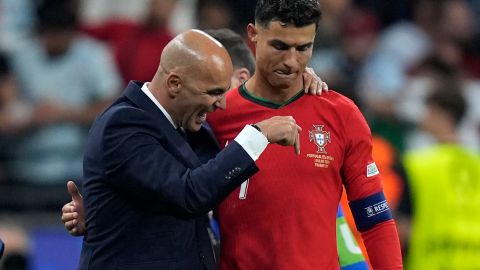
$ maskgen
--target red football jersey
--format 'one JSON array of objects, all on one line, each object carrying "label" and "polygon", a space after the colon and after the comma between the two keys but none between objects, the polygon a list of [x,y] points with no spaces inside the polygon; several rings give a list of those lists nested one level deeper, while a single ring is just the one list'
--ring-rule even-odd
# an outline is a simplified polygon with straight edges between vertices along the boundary
[{"label": "red football jersey", "polygon": [[256,163],[260,171],[229,195],[220,205],[217,210],[221,233],[221,269],[289,269],[339,269],[336,241],[336,214],[344,184],[349,200],[356,200],[381,191],[381,182],[377,171],[373,170],[371,134],[365,119],[352,101],[332,90],[319,96],[305,95],[301,92],[284,104],[275,104],[252,96],[243,86],[227,92],[227,109],[212,114],[207,118],[222,146],[234,139],[246,124],[255,123],[274,116],[293,116],[302,130],[300,134],[301,155],[295,155],[293,147],[285,147],[274,144],[268,146]]}]

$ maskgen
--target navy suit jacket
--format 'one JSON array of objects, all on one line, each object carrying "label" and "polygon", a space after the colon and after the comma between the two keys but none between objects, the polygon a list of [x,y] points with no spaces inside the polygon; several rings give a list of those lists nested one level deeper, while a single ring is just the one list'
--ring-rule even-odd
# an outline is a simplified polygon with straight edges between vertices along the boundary
[{"label": "navy suit jacket", "polygon": [[121,97],[97,118],[90,131],[84,157],[84,174],[83,191],[85,202],[88,229],[84,238],[79,269],[133,269],[137,270],[180,269],[215,269],[215,262],[207,230],[208,219],[205,214],[217,205],[234,189],[258,170],[254,162],[240,145],[233,141],[219,153],[219,147],[208,126],[203,126],[199,132],[188,134],[190,144],[175,129],[160,110],[141,90],[142,82],[130,82]]}]

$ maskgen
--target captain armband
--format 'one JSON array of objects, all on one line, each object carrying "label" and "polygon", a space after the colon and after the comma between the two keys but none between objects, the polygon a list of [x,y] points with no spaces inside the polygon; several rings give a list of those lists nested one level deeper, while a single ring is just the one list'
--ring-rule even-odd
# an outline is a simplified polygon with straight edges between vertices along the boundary
[{"label": "captain armband", "polygon": [[349,203],[358,231],[363,232],[368,230],[377,224],[388,220],[392,219],[392,215],[388,204],[382,191],[364,198],[360,199]]}]

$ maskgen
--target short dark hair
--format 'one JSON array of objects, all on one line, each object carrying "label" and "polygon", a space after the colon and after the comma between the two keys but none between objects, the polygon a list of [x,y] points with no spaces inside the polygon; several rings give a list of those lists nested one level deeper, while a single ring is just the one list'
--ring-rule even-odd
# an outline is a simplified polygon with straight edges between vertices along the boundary
[{"label": "short dark hair", "polygon": [[252,52],[243,39],[240,35],[229,29],[224,28],[220,29],[204,30],[208,34],[219,41],[227,50],[232,60],[233,65],[237,68],[247,68],[250,74],[254,74],[255,70],[255,59]]},{"label": "short dark hair", "polygon": [[432,90],[429,94],[426,99],[426,104],[429,106],[435,106],[451,115],[457,126],[460,123],[466,112],[466,107],[467,105],[461,89],[458,84],[445,82],[446,83],[440,83],[435,87]]},{"label": "short dark hair", "polygon": [[317,29],[321,16],[321,12],[318,0],[258,0],[255,11],[255,22],[264,27],[268,27],[269,23],[273,21],[277,21],[293,25],[296,27],[303,27],[314,23]]},{"label": "short dark hair", "polygon": [[37,32],[52,31],[73,30],[77,27],[78,19],[78,0],[44,0],[39,2],[36,10],[37,20]]}]

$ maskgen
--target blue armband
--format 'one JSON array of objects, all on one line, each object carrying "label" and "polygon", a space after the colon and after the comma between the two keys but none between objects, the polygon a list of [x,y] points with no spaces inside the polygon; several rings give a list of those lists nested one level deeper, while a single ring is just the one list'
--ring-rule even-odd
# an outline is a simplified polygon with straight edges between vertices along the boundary
[{"label": "blue armband", "polygon": [[392,215],[388,204],[382,191],[362,199],[355,201],[349,203],[358,231],[362,232],[368,230],[377,224],[388,220],[392,219]]}]

